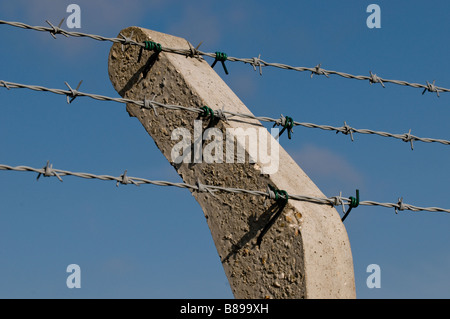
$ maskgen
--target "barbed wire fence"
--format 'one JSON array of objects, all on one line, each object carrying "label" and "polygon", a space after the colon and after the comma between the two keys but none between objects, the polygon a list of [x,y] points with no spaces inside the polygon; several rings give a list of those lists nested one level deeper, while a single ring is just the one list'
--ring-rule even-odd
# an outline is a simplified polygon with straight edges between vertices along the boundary
[{"label": "barbed wire fence", "polygon": [[[84,37],[96,40],[122,44],[122,49],[126,45],[135,45],[147,50],[177,54],[195,58],[202,56],[207,56],[215,59],[212,65],[213,68],[217,61],[222,63],[224,70],[228,74],[224,61],[239,62],[249,64],[262,75],[262,67],[271,67],[302,72],[309,72],[313,75],[325,75],[328,79],[330,75],[336,75],[346,79],[365,80],[371,84],[378,83],[383,87],[387,83],[423,89],[422,95],[427,92],[436,93],[439,98],[439,92],[450,92],[450,89],[436,86],[435,81],[424,84],[415,83],[399,80],[386,79],[378,76],[370,71],[370,76],[356,75],[321,68],[321,63],[314,67],[298,67],[280,63],[273,63],[262,60],[260,56],[251,58],[241,58],[231,57],[222,52],[209,53],[203,52],[189,44],[190,50],[164,47],[157,43],[146,41],[142,43],[132,39],[133,33],[128,36],[120,34],[121,38],[111,38],[98,35],[68,31],[61,28],[62,21],[57,27],[47,20],[49,27],[33,26],[23,23],[0,20],[0,24],[36,31],[47,32],[55,39],[57,34],[69,37]],[[69,104],[73,102],[77,97],[86,97],[101,101],[109,101],[121,103],[130,103],[148,109],[152,109],[157,116],[157,107],[194,112],[204,116],[216,117],[225,121],[232,120],[236,117],[274,123],[274,126],[283,126],[282,132],[287,130],[289,138],[295,126],[325,130],[352,136],[350,140],[354,141],[354,134],[366,134],[397,139],[410,143],[412,150],[414,141],[419,141],[427,143],[439,143],[445,145],[450,145],[450,141],[442,139],[418,137],[411,134],[411,129],[408,133],[397,134],[367,129],[359,129],[351,127],[345,121],[343,127],[297,122],[287,115],[276,118],[231,112],[225,109],[213,111],[207,106],[201,108],[166,104],[155,101],[155,98],[140,101],[123,98],[116,98],[78,91],[81,83],[74,89],[66,82],[67,90],[49,88],[42,86],[21,84],[0,80],[0,86],[10,90],[16,88],[65,95]],[[198,182],[194,185],[164,181],[154,181],[142,178],[127,176],[127,171],[118,177],[107,175],[97,175],[89,173],[78,173],[54,168],[48,161],[46,166],[40,169],[27,166],[12,166],[0,164],[0,171],[33,172],[38,174],[37,179],[41,176],[48,177],[55,177],[62,181],[62,176],[72,176],[87,179],[94,179],[106,181],[116,181],[116,185],[123,184],[132,184],[137,186],[147,184],[185,188],[201,192],[208,192],[214,196],[214,192],[224,192],[264,196],[270,199],[276,199],[280,197],[287,199],[284,195],[276,194],[268,187],[267,191],[251,190],[202,184]],[[289,194],[288,198],[294,200],[305,201],[317,204],[336,206],[342,206],[345,214],[345,204],[351,208],[360,205],[394,208],[396,212],[405,210],[450,213],[450,209],[435,207],[420,207],[403,203],[403,198],[399,198],[397,203],[382,203],[374,201],[355,201],[354,197],[346,198],[340,195],[328,198],[318,198],[301,195],[293,195]]]}]

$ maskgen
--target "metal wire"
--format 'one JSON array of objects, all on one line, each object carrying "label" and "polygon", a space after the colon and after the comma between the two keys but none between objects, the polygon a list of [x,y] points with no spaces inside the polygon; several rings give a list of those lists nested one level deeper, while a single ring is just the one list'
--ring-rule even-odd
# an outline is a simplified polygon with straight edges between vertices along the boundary
[{"label": "metal wire", "polygon": [[[66,95],[68,103],[72,103],[75,98],[79,96],[86,97],[102,101],[111,101],[125,104],[130,103],[148,109],[152,109],[156,112],[157,107],[175,110],[180,110],[198,113],[204,112],[201,108],[193,107],[189,107],[178,105],[164,104],[153,100],[145,99],[141,101],[122,98],[115,98],[101,95],[82,92],[78,90],[81,83],[77,85],[77,89],[72,89],[66,81],[65,83],[69,90],[56,89],[39,86],[22,84],[0,80],[0,87],[4,87],[8,89],[18,88],[22,89],[26,89],[43,92],[48,92],[61,95]],[[354,138],[353,134],[366,134],[398,139],[410,143],[413,150],[413,141],[419,141],[427,143],[439,143],[445,145],[450,145],[450,141],[448,140],[415,136],[411,134],[411,129],[408,133],[398,134],[368,129],[359,129],[348,126],[346,122],[340,127],[336,127],[328,125],[322,125],[310,123],[305,123],[294,121],[293,125],[318,129],[340,133],[351,136],[352,142]],[[245,114],[223,110],[215,110],[215,116],[227,121],[235,117],[257,120],[264,122],[270,122],[276,125],[283,125],[284,115],[277,119],[265,116],[255,116],[251,114]]]},{"label": "metal wire", "polygon": [[[40,169],[27,166],[12,166],[0,164],[0,170],[6,171],[29,172],[38,173],[37,180],[40,176],[49,177],[56,177],[62,182],[62,176],[72,176],[91,180],[94,179],[105,181],[115,181],[117,187],[120,183],[125,185],[130,184],[137,186],[148,184],[160,186],[170,186],[188,189],[201,192],[208,192],[214,195],[215,192],[225,192],[239,194],[245,194],[261,196],[272,199],[276,197],[269,187],[266,191],[251,190],[229,187],[200,184],[194,185],[181,182],[181,183],[165,181],[159,181],[127,176],[127,171],[118,177],[107,175],[98,175],[90,173],[74,172],[54,168],[48,161],[46,166]],[[437,207],[420,207],[403,203],[403,199],[399,199],[398,203],[382,203],[374,201],[361,201],[358,205],[375,206],[379,206],[389,208],[394,208],[396,212],[405,210],[414,211],[443,212],[450,213],[450,209],[445,209]],[[293,195],[289,194],[289,199],[333,206],[342,206],[345,210],[345,204],[350,205],[351,199],[340,196],[342,195],[328,198],[320,198],[302,195]]]},{"label": "metal wire", "polygon": [[[426,82],[426,84],[413,83],[405,81],[383,78],[369,71],[370,76],[360,75],[353,75],[348,73],[325,69],[321,68],[321,63],[313,67],[307,67],[293,66],[281,63],[273,63],[262,60],[259,55],[258,57],[246,58],[240,58],[227,56],[227,61],[250,64],[256,72],[257,67],[262,76],[262,67],[273,67],[281,69],[290,70],[301,72],[311,72],[311,78],[314,74],[319,75],[324,75],[328,78],[331,75],[336,75],[347,79],[362,80],[369,81],[370,84],[377,83],[385,87],[384,83],[389,83],[404,86],[423,89],[423,95],[426,91],[436,93],[439,98],[439,92],[450,92],[450,89],[436,86],[434,80],[432,83]],[[37,26],[32,26],[21,22],[17,22],[0,20],[0,24],[31,30],[45,32],[49,32],[55,39],[57,34],[61,34],[67,37],[85,37],[100,41],[107,41],[124,45],[133,45],[145,47],[144,43],[137,42],[132,39],[132,35],[127,37],[120,33],[121,38],[113,38],[92,34],[83,33],[74,31],[68,31],[61,28],[62,20],[59,26],[55,26],[47,20],[49,27]],[[191,49],[182,49],[162,47],[162,51],[192,57],[207,56],[212,58],[216,58],[216,53],[203,52],[189,45]]]},{"label": "metal wire", "polygon": [[[14,167],[0,164],[0,170],[17,171],[24,171],[38,173],[37,180],[40,176],[49,177],[56,177],[62,182],[62,176],[73,176],[88,179],[95,179],[107,181],[116,181],[116,185],[123,184],[133,184],[137,186],[144,184],[151,184],[161,186],[171,186],[190,189],[202,192],[207,191],[213,195],[216,191],[264,196],[273,199],[274,195],[268,188],[267,192],[200,184],[194,185],[164,181],[156,181],[134,177],[128,177],[126,170],[121,176],[99,175],[55,169],[48,162],[44,168],[38,169],[26,166],[18,166]],[[227,56],[227,61],[248,63],[253,66],[254,70],[258,67],[261,75],[263,67],[271,67],[302,72],[311,72],[311,78],[314,74],[329,77],[330,73],[347,79],[368,80],[370,84],[379,83],[384,87],[384,83],[388,83],[424,89],[422,93],[433,92],[439,96],[439,92],[450,92],[450,89],[435,86],[435,81],[426,84],[412,83],[404,81],[381,78],[370,71],[370,76],[356,75],[321,68],[320,64],[312,68],[304,67],[297,67],[279,63],[271,63],[261,60],[260,56],[251,58],[239,58]],[[7,88],[24,88],[37,91],[49,92],[67,96],[67,103],[72,103],[77,96],[83,96],[102,101],[112,101],[120,103],[130,103],[145,108],[151,108],[156,112],[156,107],[189,111],[199,113],[204,112],[199,108],[194,108],[176,105],[169,105],[146,99],[139,101],[122,98],[114,98],[101,95],[86,93],[78,91],[81,81],[75,90],[66,82],[68,90],[54,89],[32,85],[27,85],[0,80],[0,86]],[[413,148],[413,141],[420,141],[429,143],[434,142],[449,145],[450,141],[440,139],[422,138],[412,135],[410,131],[404,134],[395,134],[365,129],[358,129],[348,126],[344,121],[344,126],[338,127],[308,123],[294,122],[294,125],[331,131],[338,133],[350,134],[352,139],[354,133],[371,134],[399,139],[410,143]],[[0,20],[0,24],[4,24],[25,29],[48,32],[56,39],[56,34],[75,37],[85,37],[100,41],[107,41],[124,45],[133,45],[144,47],[144,43],[137,42],[121,34],[121,38],[112,38],[78,32],[68,31],[60,28],[63,21],[57,26],[47,21],[50,27],[31,26],[24,23]],[[379,206],[389,208],[394,208],[396,212],[405,210],[416,211],[441,212],[450,213],[450,209],[445,209],[437,207],[421,207],[405,204],[402,198],[396,203],[383,203],[372,201],[361,201],[358,205]],[[351,199],[342,197],[341,195],[329,198],[318,198],[301,195],[289,195],[289,199],[334,206],[344,206],[351,203]],[[214,113],[222,119],[228,120],[227,115],[231,117],[238,117],[276,123],[274,125],[282,125],[284,116],[279,119],[248,114],[243,114],[221,110]],[[194,49],[191,45],[189,50],[162,47],[162,51],[194,57],[205,56],[215,58],[216,54],[199,51],[198,46]]]}]

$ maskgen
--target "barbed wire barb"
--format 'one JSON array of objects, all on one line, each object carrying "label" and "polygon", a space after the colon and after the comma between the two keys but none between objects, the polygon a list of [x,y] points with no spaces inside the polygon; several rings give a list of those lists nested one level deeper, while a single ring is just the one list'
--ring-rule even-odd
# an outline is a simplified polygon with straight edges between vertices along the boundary
[{"label": "barbed wire barb", "polygon": [[189,48],[189,52],[190,53],[186,54],[186,57],[196,58],[196,59],[201,61],[201,55],[199,49],[200,46],[202,45],[203,41],[202,41],[194,48],[190,42],[188,41],[187,41]]},{"label": "barbed wire barb", "polygon": [[325,75],[328,79],[329,77],[328,72],[325,70],[321,68],[321,64],[319,64],[315,66],[311,72],[311,76],[310,77],[312,78],[314,74],[321,75]]},{"label": "barbed wire barb", "polygon": [[81,80],[78,84],[75,90],[71,88],[71,87],[66,81],[65,84],[69,89],[70,93],[66,94],[67,100],[67,104],[71,104],[79,94],[78,91],[83,81]]},{"label": "barbed wire barb", "polygon": [[135,42],[131,39],[133,38],[134,30],[132,30],[130,35],[131,36],[127,37],[121,33],[118,34],[122,37],[123,41],[121,45],[122,51],[123,53],[125,50],[125,45],[129,45],[133,42]]},{"label": "barbed wire barb", "polygon": [[47,161],[46,165],[42,170],[44,171],[38,173],[36,180],[40,180],[39,179],[42,175],[45,177],[50,177],[55,176],[60,180],[58,181],[63,182],[62,178],[53,170],[53,165],[48,161]]},{"label": "barbed wire barb", "polygon": [[405,209],[403,202],[403,197],[402,197],[398,199],[397,207],[395,207],[395,213],[398,214],[398,211],[404,211]]},{"label": "barbed wire barb", "polygon": [[336,131],[336,135],[337,134],[340,132],[344,134],[345,135],[350,135],[352,143],[354,141],[354,137],[353,135],[354,129],[352,127],[348,126],[346,122],[344,120],[344,125],[341,129],[343,130],[341,131]]},{"label": "barbed wire barb", "polygon": [[63,23],[65,19],[63,18],[60,22],[57,27],[53,25],[50,21],[46,20],[46,23],[50,25],[50,27],[54,30],[50,31],[49,30],[50,35],[55,39],[57,39],[56,36],[56,34],[63,34],[66,38],[69,35],[65,34],[65,30],[61,29],[62,23]]},{"label": "barbed wire barb", "polygon": [[371,85],[375,83],[380,83],[383,88],[385,88],[385,86],[381,78],[380,78],[375,74],[373,74],[371,70],[370,72],[369,70],[370,74],[369,82]]},{"label": "barbed wire barb", "polygon": [[411,128],[408,133],[404,134],[404,136],[403,141],[405,142],[409,142],[411,146],[411,150],[414,150],[413,140],[414,142],[415,138],[415,137],[411,135]]},{"label": "barbed wire barb", "polygon": [[149,109],[151,108],[154,112],[154,113],[157,117],[158,115],[156,108],[158,105],[155,104],[155,100],[156,96],[155,94],[152,99],[153,100],[146,99],[145,97],[144,102],[144,108]]},{"label": "barbed wire barb", "polygon": [[431,92],[436,92],[438,98],[439,96],[440,98],[439,94],[439,90],[435,85],[435,81],[434,79],[432,83],[426,82],[427,84],[425,89],[423,90],[422,94],[423,96],[426,91]]}]

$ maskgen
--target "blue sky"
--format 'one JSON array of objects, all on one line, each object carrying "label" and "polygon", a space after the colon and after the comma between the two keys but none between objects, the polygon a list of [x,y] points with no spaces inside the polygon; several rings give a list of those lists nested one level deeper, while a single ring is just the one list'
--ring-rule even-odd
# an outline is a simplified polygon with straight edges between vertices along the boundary
[{"label": "blue sky", "polygon": [[[65,177],[63,184],[56,179],[39,179],[30,173],[0,172],[0,298],[233,298],[201,208],[187,190],[149,186],[136,187],[129,185],[116,188],[114,183]],[[208,52],[221,51],[237,57],[261,56],[265,61],[312,67],[321,62],[323,68],[368,76],[370,70],[382,77],[420,83],[436,80],[436,85],[450,88],[450,46],[447,41],[449,2],[443,0],[424,5],[422,1],[214,1],[29,1],[18,0],[0,2],[0,19],[44,26],[46,18],[55,24],[68,15],[66,8],[71,2],[81,6],[81,32],[114,37],[125,27],[135,25],[183,37],[195,45],[203,40],[201,49]],[[55,168],[119,176],[126,168],[130,176],[175,181],[181,180],[136,119],[128,117],[124,105],[81,98],[67,106],[64,96],[21,90],[0,89],[0,164],[43,167],[49,159]],[[255,115],[277,117],[282,113],[302,122],[340,126],[346,121],[350,126],[404,134],[410,129],[416,136],[449,139],[450,94],[421,94],[423,90],[388,84],[386,88],[363,81],[349,80],[334,76],[326,77],[265,67],[262,77],[248,65],[226,62],[231,75],[226,76],[219,66],[215,69]],[[411,205],[450,208],[448,158],[449,146],[416,142],[412,152],[409,143],[377,136],[357,135],[352,143],[349,136],[296,126],[292,140],[282,136],[280,143],[327,196],[353,196],[358,187],[363,201],[396,202],[400,196]],[[357,298],[450,298],[449,215],[444,213],[396,212],[392,209],[362,206],[355,209],[345,221],[353,253]],[[118,97],[108,78],[107,59],[111,43],[59,36],[56,41],[48,34],[0,25],[1,47],[1,80],[65,89],[64,80],[74,87],[83,79],[81,91]],[[368,29],[366,8],[371,2],[381,6],[381,29]],[[74,263],[80,265],[82,289],[68,289],[66,267]],[[368,289],[366,266],[377,263],[381,269],[381,289]]]}]

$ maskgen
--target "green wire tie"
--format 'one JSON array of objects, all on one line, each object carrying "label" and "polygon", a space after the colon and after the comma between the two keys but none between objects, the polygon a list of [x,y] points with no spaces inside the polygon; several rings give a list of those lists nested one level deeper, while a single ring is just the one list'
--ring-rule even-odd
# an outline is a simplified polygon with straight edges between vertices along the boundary
[{"label": "green wire tie", "polygon": [[[293,133],[294,121],[292,117],[287,116],[285,117],[284,118],[284,123],[283,128],[278,135],[279,138],[287,128],[288,131],[288,138],[291,139],[291,134]],[[274,127],[281,124],[277,123],[276,123],[272,126]]]},{"label": "green wire tie", "polygon": [[357,188],[356,193],[356,197],[357,198],[353,197],[348,198],[350,199],[349,208],[345,214],[342,218],[342,222],[344,222],[344,221],[352,209],[353,208],[355,208],[359,206],[360,199],[359,195],[359,191]]},{"label": "green wire tie", "polygon": [[[269,185],[270,190],[274,192],[275,196],[275,201],[278,201],[283,200],[286,204],[288,200],[288,195],[286,191],[284,190],[279,190],[277,189],[273,186],[269,184],[268,187]],[[279,195],[284,195],[284,199],[282,196]]]},{"label": "green wire tie", "polygon": [[226,53],[220,52],[215,52],[216,56],[214,61],[211,67],[214,68],[214,67],[219,60],[221,62],[225,72],[227,75],[229,74],[227,68],[225,64],[225,61],[227,61],[228,57]]},{"label": "green wire tie", "polygon": [[145,50],[154,51],[158,53],[160,53],[162,51],[162,47],[161,44],[151,41],[144,41],[144,48]]},{"label": "green wire tie", "polygon": [[284,190],[279,190],[277,189],[273,186],[269,184],[268,186],[271,191],[275,194],[275,200],[279,205],[278,211],[275,214],[269,221],[262,231],[258,237],[257,241],[257,245],[260,246],[262,241],[263,237],[276,221],[279,217],[284,209],[284,208],[288,202],[289,197],[288,193]]},{"label": "green wire tie", "polygon": [[211,120],[215,119],[214,118],[214,112],[211,108],[207,106],[203,106],[201,109],[202,111],[203,112],[199,114],[200,117],[204,117],[205,118],[210,117]]}]

